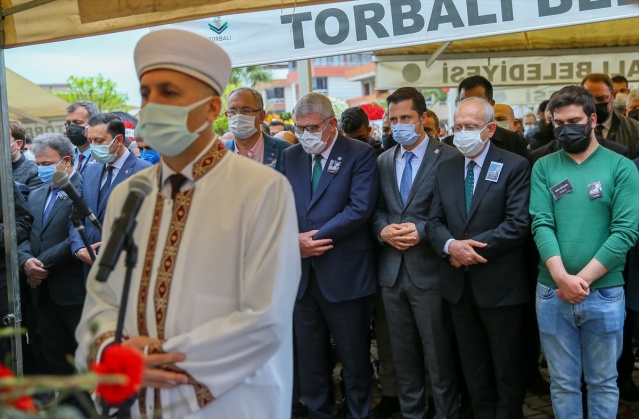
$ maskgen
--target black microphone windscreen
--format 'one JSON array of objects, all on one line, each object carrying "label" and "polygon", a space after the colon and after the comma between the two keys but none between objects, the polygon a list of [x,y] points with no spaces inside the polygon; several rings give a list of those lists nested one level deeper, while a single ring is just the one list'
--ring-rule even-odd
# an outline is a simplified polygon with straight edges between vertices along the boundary
[{"label": "black microphone windscreen", "polygon": [[53,186],[54,186],[58,188],[63,188],[67,186],[70,182],[70,177],[67,172],[61,171],[57,171],[53,173],[52,180]]},{"label": "black microphone windscreen", "polygon": [[148,178],[142,177],[137,177],[130,180],[129,188],[130,192],[134,192],[142,194],[143,196],[147,196],[151,192],[152,188],[152,183]]}]

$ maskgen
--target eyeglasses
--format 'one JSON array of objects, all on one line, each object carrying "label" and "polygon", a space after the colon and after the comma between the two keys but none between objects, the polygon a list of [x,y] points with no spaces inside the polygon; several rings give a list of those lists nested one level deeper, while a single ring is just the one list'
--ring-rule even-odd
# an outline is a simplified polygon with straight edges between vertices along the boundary
[{"label": "eyeglasses", "polygon": [[238,113],[244,115],[250,115],[261,111],[263,109],[253,109],[246,107],[245,108],[237,109],[232,108],[227,110],[225,113],[226,116],[234,116],[238,114]]},{"label": "eyeglasses", "polygon": [[456,133],[456,132],[465,131],[480,131],[484,129],[490,122],[481,126],[469,125],[465,125],[461,126],[459,125],[455,125],[452,127],[452,131]]},{"label": "eyeglasses", "polygon": [[294,126],[294,132],[299,135],[303,134],[305,130],[310,133],[315,133],[319,131],[319,127],[323,124],[329,119],[332,117],[327,117],[327,118],[323,120],[320,124],[316,125],[299,126],[297,125]]}]

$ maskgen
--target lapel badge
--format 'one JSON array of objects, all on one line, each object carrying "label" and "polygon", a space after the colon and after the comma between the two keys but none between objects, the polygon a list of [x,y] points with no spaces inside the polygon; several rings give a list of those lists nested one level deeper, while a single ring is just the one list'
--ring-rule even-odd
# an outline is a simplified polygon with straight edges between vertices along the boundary
[{"label": "lapel badge", "polygon": [[327,172],[331,174],[336,174],[338,171],[340,167],[341,163],[341,157],[339,157],[337,161],[335,160],[331,160],[327,169]]},{"label": "lapel badge", "polygon": [[126,174],[124,175],[128,175],[129,171],[127,168],[124,173]]},{"label": "lapel badge", "polygon": [[437,148],[434,150],[434,154],[439,154],[440,150],[441,149]]},{"label": "lapel badge", "polygon": [[67,199],[68,197],[68,195],[63,191],[59,191],[57,195],[57,198],[63,201]]}]

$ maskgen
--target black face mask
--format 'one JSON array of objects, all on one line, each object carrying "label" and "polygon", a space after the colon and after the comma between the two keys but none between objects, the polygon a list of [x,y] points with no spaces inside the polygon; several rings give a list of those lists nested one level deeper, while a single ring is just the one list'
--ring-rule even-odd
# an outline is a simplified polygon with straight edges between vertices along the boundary
[{"label": "black face mask", "polygon": [[555,135],[559,144],[567,153],[576,154],[583,152],[589,146],[591,139],[592,128],[590,124],[566,124],[555,128]]},{"label": "black face mask", "polygon": [[635,109],[635,110],[629,112],[627,116],[632,119],[639,121],[639,109]]},{"label": "black face mask", "polygon": [[396,143],[393,138],[392,132],[391,134],[382,135],[382,142],[384,150],[392,148]]},{"label": "black face mask", "polygon": [[600,103],[602,104],[597,104],[595,105],[597,118],[597,122],[598,124],[602,124],[607,120],[610,115],[610,111],[608,111],[608,103]]},{"label": "black face mask", "polygon": [[81,146],[87,143],[88,138],[84,136],[85,128],[77,125],[69,124],[66,130],[66,136],[69,138],[73,145],[77,147]]}]

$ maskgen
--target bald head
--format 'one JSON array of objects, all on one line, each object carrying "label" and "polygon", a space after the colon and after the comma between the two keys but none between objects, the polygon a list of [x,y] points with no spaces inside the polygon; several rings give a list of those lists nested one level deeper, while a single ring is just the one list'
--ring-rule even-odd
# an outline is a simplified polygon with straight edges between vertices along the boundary
[{"label": "bald head", "polygon": [[297,144],[297,139],[294,133],[284,130],[286,131],[281,131],[276,133],[274,136],[277,138],[282,139],[291,143],[292,144]]},{"label": "bald head", "polygon": [[[513,109],[509,105],[503,104],[494,104],[495,121],[499,127],[500,126],[505,129],[515,132],[520,132],[520,127],[519,121],[515,118]],[[522,127],[521,131],[523,131]]]}]

